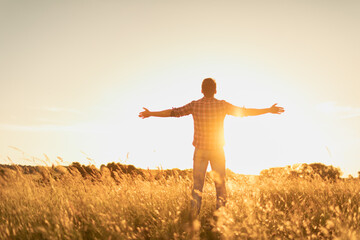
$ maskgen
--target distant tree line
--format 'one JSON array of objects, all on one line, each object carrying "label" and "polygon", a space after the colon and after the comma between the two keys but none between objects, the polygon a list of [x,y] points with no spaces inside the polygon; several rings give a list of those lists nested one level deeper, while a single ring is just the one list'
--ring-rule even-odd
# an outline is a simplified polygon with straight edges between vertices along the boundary
[{"label": "distant tree line", "polygon": [[261,171],[260,176],[264,178],[282,178],[291,179],[300,178],[309,180],[316,179],[320,179],[328,181],[335,181],[339,179],[342,175],[341,169],[330,165],[326,165],[321,163],[314,163],[308,164],[305,163],[301,164],[296,164],[292,166],[280,167],[267,169]]},{"label": "distant tree line", "polygon": [[31,175],[40,182],[48,182],[51,180],[56,180],[68,177],[80,177],[95,182],[99,182],[106,181],[110,179],[117,183],[121,183],[123,178],[137,178],[145,180],[165,180],[171,177],[178,178],[191,178],[192,174],[192,170],[168,169],[165,170],[161,169],[152,170],[148,169],[147,170],[138,168],[132,165],[126,165],[119,163],[109,163],[106,165],[101,165],[100,169],[93,165],[83,165],[78,162],[74,162],[68,166],[63,166],[59,165],[55,166],[28,166],[12,164],[12,165],[0,165],[0,180],[2,179],[6,182],[7,179],[18,174],[25,176]]},{"label": "distant tree line", "polygon": [[[171,177],[178,179],[192,179],[192,169],[183,170],[177,169],[158,169],[154,170],[137,168],[132,165],[126,165],[114,162],[103,165],[99,169],[93,165],[83,165],[77,162],[73,162],[70,166],[61,166],[61,165],[49,167],[43,166],[26,166],[11,164],[13,165],[0,165],[0,181],[8,179],[15,174],[19,173],[24,176],[28,175],[32,175],[41,182],[47,182],[51,180],[56,180],[68,177],[80,177],[96,182],[106,181],[110,179],[115,182],[120,184],[123,178],[138,178],[151,181],[156,180],[165,180]],[[260,179],[305,179],[307,180],[320,179],[328,181],[335,181],[339,179],[342,174],[340,168],[329,166],[319,163],[306,164],[305,163],[291,166],[272,168],[261,171],[260,175]],[[247,179],[246,175],[236,174],[227,168],[227,178],[240,179]],[[206,181],[212,181],[212,174],[207,174]]]}]

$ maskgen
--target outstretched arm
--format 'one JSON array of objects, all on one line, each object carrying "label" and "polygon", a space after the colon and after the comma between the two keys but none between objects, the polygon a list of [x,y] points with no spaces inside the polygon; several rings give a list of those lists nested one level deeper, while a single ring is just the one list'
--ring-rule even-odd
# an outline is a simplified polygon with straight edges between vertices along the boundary
[{"label": "outstretched arm", "polygon": [[264,114],[269,113],[276,114],[280,114],[284,112],[284,108],[276,106],[278,104],[273,104],[270,108],[258,109],[250,109],[246,108],[244,111],[244,115],[247,116],[255,116]]},{"label": "outstretched arm", "polygon": [[152,116],[155,117],[170,117],[171,115],[171,111],[172,111],[171,109],[160,111],[154,112],[150,111],[146,108],[144,108],[143,107],[144,111],[139,113],[139,117],[144,118],[142,119],[147,118]]}]

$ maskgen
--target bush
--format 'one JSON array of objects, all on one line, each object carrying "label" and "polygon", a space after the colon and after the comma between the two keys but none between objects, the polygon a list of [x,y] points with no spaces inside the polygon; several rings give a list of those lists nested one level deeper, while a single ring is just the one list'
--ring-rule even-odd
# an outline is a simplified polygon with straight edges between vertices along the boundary
[{"label": "bush", "polygon": [[319,178],[326,181],[335,181],[339,179],[342,174],[341,169],[332,166],[328,166],[321,163],[314,163],[308,164],[304,163],[302,164],[296,164],[291,166],[272,168],[261,171],[260,176],[267,178],[282,178],[280,179],[288,178],[286,179],[301,178],[311,180],[315,178]]}]

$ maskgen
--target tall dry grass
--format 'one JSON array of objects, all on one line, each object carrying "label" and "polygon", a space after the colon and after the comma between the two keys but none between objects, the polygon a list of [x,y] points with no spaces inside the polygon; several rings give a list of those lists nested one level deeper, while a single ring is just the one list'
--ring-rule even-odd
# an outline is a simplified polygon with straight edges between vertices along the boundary
[{"label": "tall dry grass", "polygon": [[[123,174],[112,175],[108,168],[103,168],[96,181],[93,177],[87,179],[77,170],[70,171],[58,166],[55,172],[48,167],[31,174],[25,174],[20,170],[2,169],[0,181],[0,239],[360,239],[360,186],[358,180],[329,182],[319,179],[306,180],[300,179],[271,179],[247,178],[236,175],[230,175],[227,182],[228,198],[227,206],[219,211],[215,211],[215,190],[212,180],[208,177],[203,196],[203,206],[199,217],[195,220],[191,219],[190,198],[192,178],[177,175],[152,178],[139,175]],[[60,177],[55,176],[56,172]]]}]

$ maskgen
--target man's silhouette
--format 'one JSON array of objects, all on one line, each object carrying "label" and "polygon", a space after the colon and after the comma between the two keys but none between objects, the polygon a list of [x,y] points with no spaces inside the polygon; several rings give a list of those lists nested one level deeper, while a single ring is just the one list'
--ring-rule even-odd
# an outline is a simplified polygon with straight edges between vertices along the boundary
[{"label": "man's silhouette", "polygon": [[144,111],[139,113],[139,117],[146,118],[151,116],[158,117],[180,117],[192,114],[194,121],[194,135],[193,144],[195,148],[193,160],[193,173],[192,206],[198,215],[201,206],[202,192],[207,168],[209,161],[213,171],[215,172],[215,183],[217,198],[216,207],[219,208],[225,205],[226,201],[225,174],[225,156],[223,148],[224,144],[224,119],[226,115],[240,116],[240,117],[261,115],[266,113],[281,114],[284,109],[273,104],[270,108],[260,109],[251,109],[235,106],[223,100],[219,100],[213,97],[216,93],[216,83],[214,79],[210,78],[205,78],[202,83],[202,92],[204,97],[198,100],[189,103],[182,107],[155,112],[150,111],[144,107]]}]

